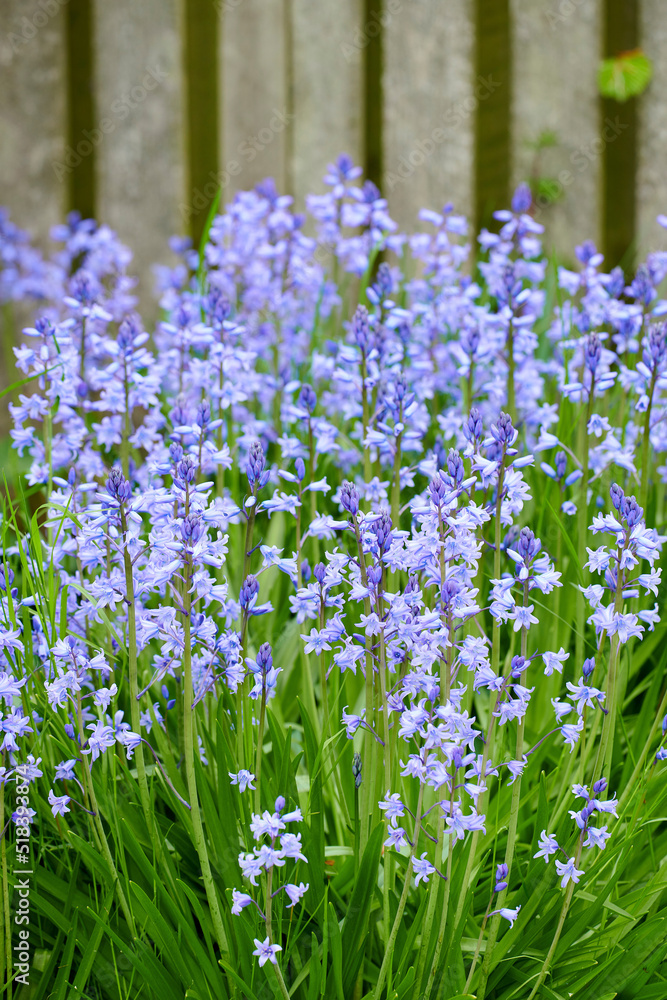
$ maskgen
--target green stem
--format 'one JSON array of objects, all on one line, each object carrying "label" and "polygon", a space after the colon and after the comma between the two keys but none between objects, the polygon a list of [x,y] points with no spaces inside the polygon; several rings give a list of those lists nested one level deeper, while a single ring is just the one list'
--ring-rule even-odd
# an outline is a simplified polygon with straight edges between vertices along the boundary
[{"label": "green stem", "polygon": [[261,771],[263,755],[262,750],[265,723],[266,705],[266,691],[263,689],[261,701],[260,715],[258,731],[258,738],[255,769],[255,778],[256,784],[254,798],[254,804],[255,812],[258,816],[261,811],[261,800],[260,796],[261,788]]},{"label": "green stem", "polygon": [[[416,854],[421,826],[421,818],[424,790],[425,785],[421,781],[419,792],[416,814],[413,843],[408,861],[404,885],[391,931],[385,947],[385,953],[379,974],[374,994],[374,1000],[380,1000],[390,964],[393,958],[393,948],[403,916],[412,878],[411,869],[412,861]],[[428,756],[428,751],[425,756],[425,763]]]},{"label": "green stem", "polygon": [[[520,774],[513,783],[508,834],[505,856],[505,861],[508,871],[508,882],[511,876],[514,851],[516,842],[521,792],[522,777]],[[477,993],[478,1000],[484,1000],[488,976],[491,970],[492,957],[501,921],[501,914],[496,914],[492,920]],[[517,730],[515,759],[520,761],[523,757],[523,749],[525,722],[525,715],[518,721]],[[525,658],[527,651],[527,629],[521,628],[521,656]],[[509,889],[503,889],[496,899],[496,909],[503,907]],[[523,606],[526,607],[528,600],[528,581],[523,586]],[[474,970],[474,960],[465,986],[465,992],[469,990]]]},{"label": "green stem", "polygon": [[[416,992],[419,996],[428,950],[431,938],[431,930],[434,918],[438,892],[438,884],[434,879],[429,886],[429,896],[415,982]],[[453,657],[453,623],[451,613],[447,617],[449,643],[445,657],[441,658],[440,665],[440,683],[441,701],[444,705],[449,701],[451,681],[451,665]],[[444,834],[445,820],[444,811],[440,808],[436,830],[435,866],[439,866],[439,860],[437,855],[438,847],[442,842]],[[440,551],[441,579],[441,588],[444,581],[444,542]],[[441,517],[439,512],[441,535],[443,530]],[[452,788],[455,782],[452,776]],[[452,845],[450,843],[450,854]]]},{"label": "green stem", "polygon": [[483,918],[478,937],[476,946],[467,980],[464,988],[466,993],[470,987],[472,976],[478,960],[484,938],[484,933],[487,923],[493,897],[492,895]]},{"label": "green stem", "polygon": [[[501,513],[504,477],[504,465],[502,463],[498,475],[495,519],[494,546],[494,579],[499,581],[501,572]],[[498,621],[494,617],[492,629],[492,669],[497,675],[500,661],[500,627]]]},{"label": "green stem", "polygon": [[[2,919],[0,929],[0,986],[5,982],[5,970],[7,983],[7,994],[8,1000],[12,999],[12,987],[11,980],[12,958],[8,876],[6,851],[7,837],[3,835],[0,844],[0,859],[2,883]],[[4,831],[5,819],[5,807],[4,798],[6,786],[3,782],[0,786],[0,834]],[[4,763],[5,756],[4,751],[1,757]]]},{"label": "green stem", "polygon": [[[123,915],[133,936],[136,937],[136,929],[132,913],[128,905],[120,880],[105,834],[95,793],[92,775],[92,765],[87,758],[83,761],[82,772],[90,809],[93,814],[92,819],[97,835],[98,845],[110,870],[112,879]],[[80,700],[80,694],[76,697]]]},{"label": "green stem", "polygon": [[368,395],[366,385],[367,370],[365,354],[362,357],[361,367],[362,389],[362,449],[363,455],[364,477],[365,482],[369,482],[371,478],[371,466],[370,449],[366,448],[365,441],[369,424],[369,408]]},{"label": "green stem", "polygon": [[191,811],[193,831],[193,842],[201,865],[203,881],[211,915],[215,937],[222,952],[226,950],[226,940],[219,903],[211,871],[202,822],[195,776],[194,759],[196,740],[196,723],[193,707],[192,663],[190,610],[191,602],[191,566],[188,558],[185,567],[184,608],[184,622],[183,693],[184,707],[184,763]]},{"label": "green stem", "polygon": [[[423,1000],[429,1000],[437,972],[445,936],[449,909],[454,843],[454,838],[452,834],[449,841],[446,874],[445,891],[436,945]],[[449,806],[451,816],[453,814],[455,770],[452,766]],[[438,830],[444,830],[444,813],[438,824]],[[421,987],[421,975],[417,983]],[[424,952],[424,959],[427,953]]]},{"label": "green stem", "polygon": [[[136,630],[136,611],[134,590],[132,561],[129,550],[126,513],[122,505],[120,514],[123,539],[123,552],[128,618],[128,651],[131,723],[133,731],[140,736],[141,730],[138,676],[138,664]],[[143,752],[143,747],[140,743],[135,750],[135,757],[141,802],[149,831],[153,828],[153,820]]]},{"label": "green stem", "polygon": [[394,462],[391,501],[391,517],[393,526],[398,529],[400,525],[400,495],[401,447],[401,437],[400,433],[396,439],[396,448]]},{"label": "green stem", "polygon": [[125,401],[124,424],[124,431],[121,441],[121,462],[123,474],[129,480],[129,466],[130,444],[129,439],[131,430],[130,419],[129,390],[129,382],[127,372],[127,366],[125,362],[124,381],[124,397]]},{"label": "green stem", "polygon": [[507,411],[514,423],[516,417],[515,396],[515,372],[514,349],[514,334],[512,321],[510,319],[507,336],[508,360],[507,401]]},{"label": "green stem", "polygon": [[[543,964],[537,981],[530,994],[528,1000],[533,1000],[544,980],[549,969],[554,956],[573,896],[575,887],[574,881],[570,880],[567,887],[565,896],[559,917],[558,923],[551,946]],[[580,860],[583,844],[583,838],[580,837],[574,862],[575,868]]]},{"label": "green stem", "polygon": [[248,576],[250,569],[252,543],[252,539],[255,519],[255,505],[253,505],[250,512],[247,516],[247,521],[243,560],[242,584]]},{"label": "green stem", "polygon": [[650,421],[657,373],[655,370],[651,377],[649,396],[649,401],[645,415],[643,432],[642,447],[641,478],[640,504],[644,511],[644,517],[647,521],[647,510],[649,483]]},{"label": "green stem", "polygon": [[[618,632],[612,636],[607,680],[606,705],[607,711],[602,724],[602,730],[593,772],[593,781],[597,780],[602,774],[602,767],[606,770],[608,777],[610,777],[611,756],[613,751],[613,741],[616,711],[618,662],[620,646]],[[614,604],[614,612],[619,614],[623,606],[623,574],[619,569],[619,576],[617,582],[617,589]],[[627,546],[627,541],[624,550]]]},{"label": "green stem", "polygon": [[[588,582],[588,573],[584,565],[587,560],[586,546],[588,525],[588,487],[589,465],[589,446],[588,425],[591,414],[594,391],[594,384],[592,384],[589,393],[589,397],[586,408],[584,423],[579,435],[579,453],[582,457],[582,473],[579,502],[577,512],[578,549],[577,553],[582,586],[586,586]],[[585,618],[586,601],[583,593],[579,590],[577,594],[576,613],[575,662],[578,670],[581,666],[584,658]]]},{"label": "green stem", "polygon": [[[374,718],[374,667],[371,649],[371,637],[366,635],[365,683],[366,724],[371,727],[372,732],[365,728],[364,733],[364,767],[366,771],[366,777],[362,784],[362,821],[360,839],[360,851],[363,856],[372,823],[372,818],[376,808],[374,804],[376,770],[375,766],[376,748]],[[357,522],[353,519],[353,528],[356,538],[362,584],[367,588],[368,582],[366,565],[362,542]],[[365,614],[369,615],[371,611],[370,598],[366,597],[364,601]]]}]

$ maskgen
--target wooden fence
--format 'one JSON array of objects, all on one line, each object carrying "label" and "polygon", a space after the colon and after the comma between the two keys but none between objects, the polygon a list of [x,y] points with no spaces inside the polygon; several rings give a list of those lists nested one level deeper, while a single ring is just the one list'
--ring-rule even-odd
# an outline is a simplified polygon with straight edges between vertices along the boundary
[{"label": "wooden fence", "polygon": [[[13,218],[41,238],[73,206],[110,224],[132,248],[145,293],[151,281],[150,263],[169,259],[167,240],[172,233],[198,232],[220,182],[224,199],[270,175],[300,203],[307,192],[323,190],[321,178],[327,164],[344,150],[362,164],[389,200],[391,212],[402,226],[414,226],[420,206],[439,208],[447,201],[477,221],[505,203],[516,182],[537,175],[552,178],[560,197],[537,209],[556,252],[568,258],[575,243],[591,236],[617,260],[632,243],[639,252],[666,247],[665,233],[654,224],[657,212],[667,212],[667,3],[663,0],[140,0],[0,0],[0,204],[8,204]],[[598,97],[597,70],[601,56],[639,45],[654,61],[654,78],[642,97],[617,106]],[[544,132],[553,131],[554,144],[536,153],[535,142]]]}]

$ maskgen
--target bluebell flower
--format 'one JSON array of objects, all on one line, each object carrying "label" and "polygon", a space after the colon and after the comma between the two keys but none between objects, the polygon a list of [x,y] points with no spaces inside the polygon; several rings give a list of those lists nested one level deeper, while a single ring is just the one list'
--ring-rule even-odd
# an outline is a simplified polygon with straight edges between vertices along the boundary
[{"label": "bluebell flower", "polygon": [[277,961],[276,956],[278,952],[282,951],[282,945],[271,944],[268,936],[262,941],[256,938],[254,939],[255,949],[252,954],[259,958],[260,968],[268,961],[277,966]]},{"label": "bluebell flower", "polygon": [[540,833],[539,844],[539,849],[533,856],[534,858],[543,857],[547,864],[551,855],[557,853],[560,849],[557,841],[555,835],[547,834],[545,829]]}]

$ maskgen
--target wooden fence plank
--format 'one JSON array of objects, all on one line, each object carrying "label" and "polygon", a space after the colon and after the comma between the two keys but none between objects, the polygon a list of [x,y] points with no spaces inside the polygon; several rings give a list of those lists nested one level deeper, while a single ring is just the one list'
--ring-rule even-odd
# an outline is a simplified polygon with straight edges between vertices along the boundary
[{"label": "wooden fence plank", "polygon": [[182,0],[184,27],[184,66],[186,81],[186,93],[185,112],[187,141],[186,196],[190,236],[199,244],[211,206],[219,187],[218,173],[220,140],[219,87],[219,63],[221,19],[218,0]]},{"label": "wooden fence plank", "polygon": [[62,2],[3,0],[0,4],[0,204],[9,207],[12,220],[32,233],[40,242],[45,239],[51,226],[63,219],[66,209],[67,186],[64,180],[67,169],[64,161],[66,140],[66,64],[65,19]]},{"label": "wooden fence plank", "polygon": [[[536,174],[555,179],[559,200],[548,205],[545,198],[537,208],[537,217],[546,227],[545,243],[566,259],[572,260],[574,246],[587,238],[600,243],[600,192],[603,143],[597,85],[597,73],[601,52],[601,0],[575,0],[565,5],[556,0],[512,0],[513,40],[513,83],[512,142],[514,154],[513,185]],[[537,155],[529,146],[548,130],[556,134],[556,144]]]},{"label": "wooden fence plank", "polygon": [[109,224],[134,253],[131,271],[139,276],[142,307],[151,303],[154,286],[152,263],[171,259],[167,244],[170,235],[186,231],[185,158],[181,0],[113,0],[95,0],[94,14],[96,105],[96,150],[98,169],[98,219]]},{"label": "wooden fence plank", "polygon": [[494,212],[507,208],[511,198],[511,144],[510,135],[512,82],[511,77],[511,24],[509,0],[475,0],[475,79],[479,94],[475,118],[475,194],[474,219],[475,233],[494,224]]},{"label": "wooden fence plank", "polygon": [[457,210],[470,216],[473,204],[474,113],[482,92],[473,72],[473,0],[450,0],[446,6],[436,0],[386,0],[384,47],[384,187],[393,217],[404,227],[415,227],[417,213],[421,206],[439,210],[450,200]]},{"label": "wooden fence plank", "polygon": [[[320,0],[316,5],[310,0],[292,0],[292,25],[293,107],[292,184],[297,201],[302,205],[305,194],[324,191],[322,179],[326,166],[342,152],[348,153],[357,164],[362,157],[362,65],[363,51],[369,40],[369,25],[362,26],[362,3],[358,0]],[[377,31],[382,29],[378,18]]]},{"label": "wooden fence plank", "polygon": [[655,222],[657,214],[667,214],[667,103],[664,96],[667,91],[667,21],[665,17],[664,3],[659,0],[644,0],[640,6],[640,42],[645,52],[653,60],[653,78],[639,104],[639,141],[637,203],[637,233],[638,259],[642,259],[649,250],[667,250],[667,232]]},{"label": "wooden fence plank", "polygon": [[288,79],[288,54],[289,34],[287,30],[288,0],[219,0],[218,7],[222,20],[220,67],[221,79],[221,136],[220,177],[223,188],[223,203],[229,201],[235,191],[251,188],[267,176],[273,176],[279,191],[285,191],[287,184],[287,158],[290,106]]}]

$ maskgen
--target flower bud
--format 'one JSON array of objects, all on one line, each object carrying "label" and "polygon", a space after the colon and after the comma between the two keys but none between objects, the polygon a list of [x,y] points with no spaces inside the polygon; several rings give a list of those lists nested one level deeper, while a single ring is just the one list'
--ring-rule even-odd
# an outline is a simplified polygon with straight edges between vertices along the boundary
[{"label": "flower bud", "polygon": [[106,485],[106,489],[110,496],[121,504],[130,500],[131,496],[131,488],[130,484],[125,478],[121,470],[114,468],[110,473]]},{"label": "flower bud", "polygon": [[584,660],[582,667],[582,672],[584,680],[588,680],[592,676],[595,666],[595,658],[591,657]]},{"label": "flower bud", "polygon": [[251,574],[247,576],[242,585],[239,600],[239,604],[245,612],[251,604],[256,598],[259,591],[259,584],[255,576]]},{"label": "flower bud", "polygon": [[299,405],[306,410],[311,415],[316,407],[317,399],[315,392],[311,386],[307,384],[304,384],[301,389],[299,396]]},{"label": "flower bud", "polygon": [[340,501],[342,508],[354,517],[359,512],[359,496],[358,491],[355,485],[345,479],[341,487],[340,494]]}]

